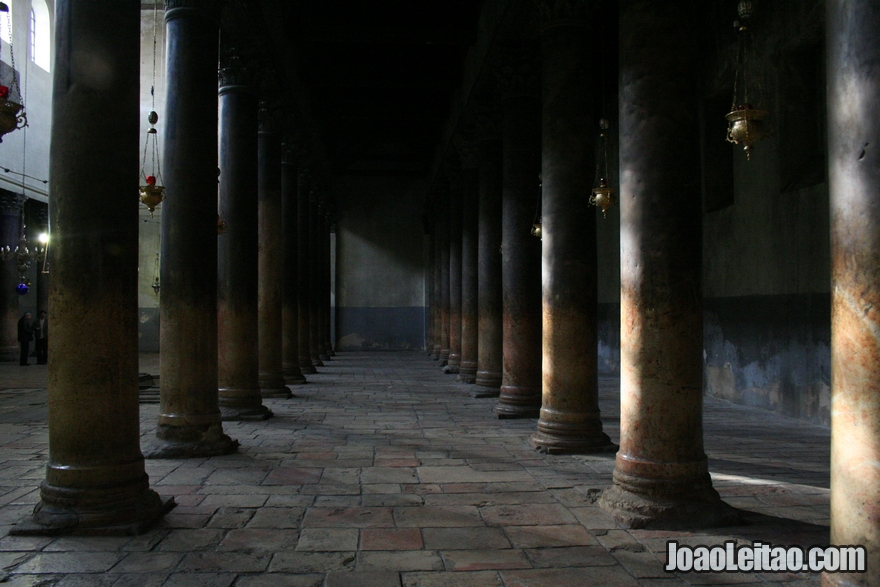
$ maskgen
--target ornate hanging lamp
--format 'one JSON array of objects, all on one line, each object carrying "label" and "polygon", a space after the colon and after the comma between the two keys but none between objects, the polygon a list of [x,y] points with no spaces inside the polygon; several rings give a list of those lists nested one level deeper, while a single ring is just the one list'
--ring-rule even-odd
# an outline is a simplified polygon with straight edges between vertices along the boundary
[{"label": "ornate hanging lamp", "polygon": [[542,196],[541,192],[542,186],[542,174],[538,174],[538,196],[536,206],[535,218],[530,233],[532,235],[542,240],[542,214],[541,210]]},{"label": "ornate hanging lamp", "polygon": [[155,294],[158,295],[160,291],[159,271],[160,267],[160,253],[157,251],[154,264],[154,278],[153,282],[151,286]]},{"label": "ornate hanging lamp", "polygon": [[[18,245],[13,249],[9,246],[4,247],[0,247],[0,260],[5,261],[11,260],[16,263],[17,268],[19,275],[19,282],[16,287],[16,292],[20,295],[24,295],[28,293],[30,286],[30,280],[27,279],[26,272],[34,262],[43,264],[43,272],[48,274],[48,268],[46,264],[46,258],[47,246],[38,247],[31,251],[29,242],[26,235],[26,228],[22,215],[21,230],[21,234]],[[48,246],[48,236],[44,241]]]},{"label": "ornate hanging lamp", "polygon": [[731,111],[725,116],[728,122],[727,141],[736,144],[742,144],[748,160],[750,160],[752,145],[769,134],[769,129],[766,121],[769,116],[769,112],[753,105],[752,99],[759,105],[763,99],[763,94],[753,36],[750,27],[753,10],[752,0],[741,0],[738,5],[739,19],[733,23],[738,35],[733,96]]},{"label": "ornate hanging lamp", "polygon": [[[155,125],[158,121],[158,115],[155,108],[156,63],[157,47],[157,39],[158,1],[154,5],[153,42],[153,59],[151,91],[151,110],[148,116],[148,122],[150,126],[148,130],[142,159],[141,178],[145,183],[139,187],[139,201],[146,205],[152,218],[156,208],[165,199],[165,190],[161,174],[158,144],[158,135]],[[151,157],[151,164],[150,173],[147,172],[146,163],[148,151]]]},{"label": "ornate hanging lamp", "polygon": [[590,204],[596,206],[602,210],[603,218],[607,216],[607,210],[615,203],[616,199],[612,189],[608,186],[608,130],[610,127],[610,123],[608,119],[603,117],[599,123],[600,128],[599,145],[597,152],[596,174],[592,191],[589,201]]},{"label": "ornate hanging lamp", "polygon": [[12,32],[11,15],[7,3],[0,1],[0,13],[5,14],[10,48],[10,59],[12,74],[11,86],[0,85],[0,144],[4,135],[15,130],[28,126],[26,111],[23,104],[10,99],[10,95],[21,97],[21,92],[18,77],[16,73],[14,54],[12,40]]}]

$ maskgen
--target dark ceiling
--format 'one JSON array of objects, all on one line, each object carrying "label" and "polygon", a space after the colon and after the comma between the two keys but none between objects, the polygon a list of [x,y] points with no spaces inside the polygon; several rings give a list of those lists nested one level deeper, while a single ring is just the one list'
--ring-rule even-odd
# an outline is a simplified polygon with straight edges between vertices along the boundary
[{"label": "dark ceiling", "polygon": [[[430,168],[443,124],[448,116],[452,95],[461,84],[463,64],[469,47],[475,43],[482,0],[352,1],[335,0],[282,2],[264,2],[264,17],[282,20],[268,23],[273,43],[285,46],[277,48],[289,80],[299,84],[311,120],[307,122],[322,144],[328,170],[334,175],[355,174],[426,174]],[[275,10],[265,11],[266,4],[275,6]]]}]

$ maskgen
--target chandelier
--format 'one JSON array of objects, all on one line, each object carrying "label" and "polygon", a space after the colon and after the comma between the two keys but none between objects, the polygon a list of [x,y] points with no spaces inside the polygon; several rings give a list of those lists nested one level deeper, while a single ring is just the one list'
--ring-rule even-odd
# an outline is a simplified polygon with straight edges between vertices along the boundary
[{"label": "chandelier", "polygon": [[25,275],[31,264],[35,262],[43,265],[43,272],[48,274],[48,269],[46,261],[46,256],[48,244],[48,236],[44,233],[38,236],[38,241],[45,246],[38,247],[31,251],[25,232],[26,228],[23,224],[22,227],[21,235],[18,245],[13,249],[10,246],[0,247],[0,260],[5,261],[11,261],[15,262],[19,273],[19,282],[15,290],[21,295],[28,293],[30,284]]},{"label": "chandelier", "polygon": [[0,13],[5,13],[10,49],[10,59],[12,74],[11,87],[4,85],[0,85],[0,143],[5,134],[24,127],[28,126],[27,117],[23,104],[10,99],[10,95],[21,97],[21,92],[18,77],[16,73],[15,62],[12,41],[12,30],[11,17],[7,3],[0,1]]},{"label": "chandelier", "polygon": [[752,100],[756,98],[758,105],[763,98],[763,93],[758,70],[758,61],[750,26],[753,10],[752,0],[741,0],[738,5],[738,20],[733,23],[738,33],[737,52],[733,96],[731,111],[725,116],[728,122],[727,141],[736,144],[742,144],[748,161],[750,158],[752,145],[769,134],[766,120],[769,116],[769,111],[753,106]]}]

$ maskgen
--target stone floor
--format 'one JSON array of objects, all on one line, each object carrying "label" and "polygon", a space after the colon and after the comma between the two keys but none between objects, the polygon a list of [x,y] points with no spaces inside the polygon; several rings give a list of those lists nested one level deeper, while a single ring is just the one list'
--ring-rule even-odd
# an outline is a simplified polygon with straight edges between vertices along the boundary
[{"label": "stone floor", "polygon": [[[819,576],[766,574],[669,574],[662,569],[667,538],[690,544],[716,544],[732,538],[741,543],[757,540],[778,545],[828,544],[829,429],[708,398],[705,411],[706,447],[716,487],[728,503],[749,511],[749,526],[702,532],[623,530],[594,504],[598,493],[610,483],[613,456],[546,456],[532,451],[526,442],[535,420],[499,421],[491,414],[495,399],[472,399],[470,387],[456,382],[421,352],[375,354],[346,353],[336,357],[289,400],[266,400],[276,416],[265,422],[225,423],[225,432],[242,442],[239,454],[206,459],[147,461],[153,488],[180,504],[158,526],[141,536],[117,538],[22,538],[7,536],[9,526],[27,514],[36,502],[47,456],[45,366],[0,365],[0,560],[8,585],[220,587],[582,587],[587,585],[668,587],[691,584],[819,585]],[[618,440],[617,378],[603,378],[601,405],[607,433]],[[153,434],[158,406],[142,404],[142,430],[146,440]],[[158,356],[143,355],[141,370],[157,372]]]}]

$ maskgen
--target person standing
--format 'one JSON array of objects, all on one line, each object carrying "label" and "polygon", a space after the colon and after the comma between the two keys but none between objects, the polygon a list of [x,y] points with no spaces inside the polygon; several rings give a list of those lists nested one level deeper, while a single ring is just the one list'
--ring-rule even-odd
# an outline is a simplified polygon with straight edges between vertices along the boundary
[{"label": "person standing", "polygon": [[38,313],[38,318],[34,325],[34,330],[35,348],[37,360],[37,364],[47,364],[48,340],[48,321],[46,311],[43,310]]},{"label": "person standing", "polygon": [[33,326],[32,315],[30,312],[26,312],[18,322],[18,339],[21,348],[20,361],[20,366],[29,366],[28,359],[30,347],[30,342],[33,338]]}]

